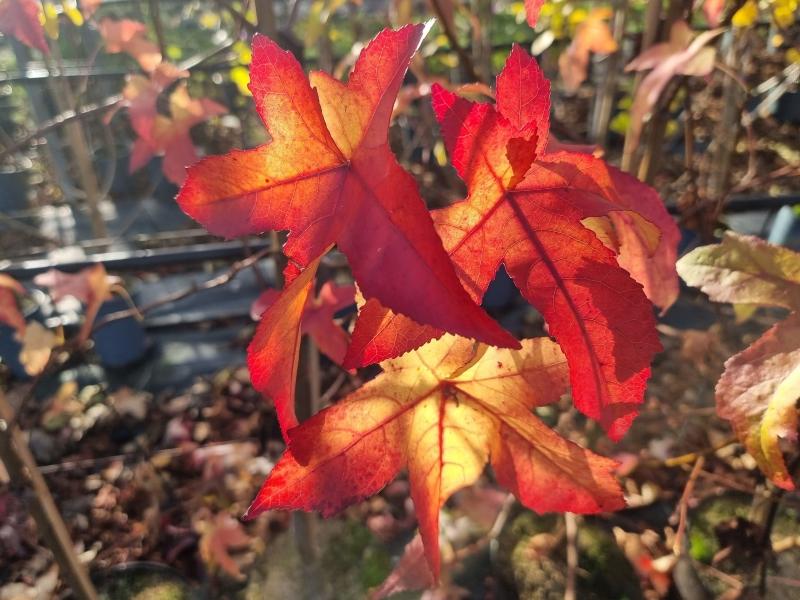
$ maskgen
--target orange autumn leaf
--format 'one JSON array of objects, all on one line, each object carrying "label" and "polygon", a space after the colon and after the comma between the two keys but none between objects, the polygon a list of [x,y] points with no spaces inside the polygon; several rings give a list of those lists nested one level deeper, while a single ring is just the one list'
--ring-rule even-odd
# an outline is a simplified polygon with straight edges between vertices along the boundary
[{"label": "orange autumn leaf", "polygon": [[[329,281],[324,283],[315,297],[309,295],[302,313],[301,323],[301,333],[310,335],[319,348],[321,352],[337,364],[342,364],[349,342],[349,336],[345,330],[334,321],[334,315],[343,309],[354,304],[355,287],[351,285],[338,285]],[[259,320],[264,313],[280,298],[281,291],[270,289],[262,293],[251,306],[251,317],[255,320]]]},{"label": "orange autumn leaf", "polygon": [[26,326],[25,320],[20,310],[18,302],[18,297],[25,294],[25,290],[21,284],[10,276],[0,273],[0,323],[3,323],[13,328],[18,336],[23,336]]},{"label": "orange autumn leaf", "polygon": [[[197,162],[198,158],[190,133],[192,127],[213,117],[228,112],[225,107],[207,98],[194,99],[189,96],[186,85],[182,81],[169,96],[169,116],[158,113],[154,110],[147,113],[147,107],[152,106],[155,110],[155,103],[149,104],[153,90],[149,88],[142,89],[141,105],[137,102],[132,108],[142,106],[141,112],[132,114],[132,123],[138,135],[134,143],[129,166],[129,171],[133,172],[145,166],[154,155],[163,154],[162,170],[169,181],[179,185],[185,180],[187,167]],[[154,79],[151,86],[159,87],[158,79]],[[168,76],[175,77],[181,75],[179,70]]]},{"label": "orange autumn leaf", "polygon": [[[160,95],[175,81],[189,76],[189,72],[181,69],[170,63],[162,62],[153,72],[146,76],[139,74],[129,75],[122,93],[123,99],[118,108],[127,108],[133,130],[140,137],[146,137],[151,136],[158,111],[157,106]],[[114,113],[110,112],[104,119],[109,123]]]},{"label": "orange autumn leaf", "polygon": [[289,429],[298,425],[295,409],[295,382],[297,378],[298,358],[302,334],[301,322],[305,308],[312,297],[314,280],[321,259],[316,259],[290,283],[280,293],[260,315],[260,320],[247,352],[250,377],[254,388],[273,401],[281,430],[285,437]]},{"label": "orange autumn leaf", "polygon": [[568,375],[564,357],[557,345],[546,339],[524,340],[520,351],[488,347],[449,334],[399,358],[382,363],[383,373],[352,394],[289,431],[289,449],[274,468],[245,516],[250,519],[267,510],[282,509],[316,510],[327,516],[380,491],[403,467],[407,469],[427,561],[437,578],[441,562],[438,548],[440,508],[454,492],[475,482],[490,461],[498,482],[512,491],[523,504],[539,512],[558,511],[592,513],[624,507],[622,492],[613,475],[615,462],[594,454],[565,439],[543,424],[532,412],[533,408],[554,402],[567,390]]},{"label": "orange autumn leaf", "polygon": [[11,36],[28,46],[39,50],[45,54],[49,54],[49,49],[40,20],[40,15],[42,11],[41,3],[37,0],[0,0],[0,33]]},{"label": "orange autumn leaf", "polygon": [[[654,190],[591,156],[567,152],[543,153],[542,140],[547,140],[548,87],[535,61],[516,45],[497,83],[497,107],[469,102],[437,86],[434,90],[434,106],[453,164],[467,184],[468,198],[433,213],[435,225],[466,289],[476,301],[481,299],[500,266],[504,266],[525,298],[541,312],[569,362],[575,405],[588,416],[599,421],[614,440],[622,436],[633,420],[643,397],[652,357],[660,348],[651,307],[639,283],[657,280],[657,272],[666,273],[657,284],[678,288],[673,264],[679,232]],[[360,311],[344,366],[360,366],[382,356],[396,356],[444,333],[432,327],[423,327],[370,299]],[[529,94],[534,89],[544,90],[544,100]]]},{"label": "orange autumn leaf", "polygon": [[388,128],[392,110],[409,63],[429,27],[411,24],[398,30],[383,30],[361,53],[346,84],[323,72],[312,72],[307,79],[296,59],[265,36],[254,37],[250,88],[259,113],[273,139],[261,147],[208,158],[191,167],[178,199],[181,208],[215,234],[229,237],[260,233],[269,230],[290,230],[284,250],[289,259],[292,277],[334,243],[345,254],[362,293],[411,318],[489,343],[514,347],[519,344],[482,311],[463,289],[437,235],[413,178],[399,165],[388,144]]},{"label": "orange autumn leaf", "polygon": [[49,288],[50,294],[54,301],[58,302],[68,296],[73,297],[85,305],[84,321],[78,335],[78,341],[82,342],[88,339],[95,319],[102,303],[112,298],[112,287],[120,282],[119,278],[108,275],[104,266],[98,263],[75,273],[67,273],[52,269],[35,277],[34,284]]},{"label": "orange autumn leaf", "polygon": [[608,25],[607,21],[613,14],[609,8],[593,8],[585,20],[578,25],[573,40],[565,52],[561,54],[558,61],[560,74],[568,91],[576,91],[587,76],[589,61],[591,53],[604,54],[610,54],[617,51],[617,44]]},{"label": "orange autumn leaf", "polygon": [[105,43],[105,48],[108,53],[126,53],[136,60],[144,71],[151,72],[161,63],[162,57],[158,46],[147,37],[147,26],[143,23],[127,19],[118,20],[103,18],[98,25],[99,32]]}]

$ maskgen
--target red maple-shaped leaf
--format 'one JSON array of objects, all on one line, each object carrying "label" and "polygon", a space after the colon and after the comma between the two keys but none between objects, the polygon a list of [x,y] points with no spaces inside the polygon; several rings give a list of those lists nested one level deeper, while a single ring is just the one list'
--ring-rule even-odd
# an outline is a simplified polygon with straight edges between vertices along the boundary
[{"label": "red maple-shaped leaf", "polygon": [[118,20],[103,18],[98,25],[98,29],[105,42],[105,48],[108,53],[126,53],[136,60],[144,71],[151,72],[156,69],[161,62],[162,58],[158,45],[147,37],[147,26],[143,23],[127,19]]},{"label": "red maple-shaped leaf", "polygon": [[[151,135],[158,112],[157,105],[159,97],[169,86],[177,80],[189,76],[189,72],[181,69],[170,63],[162,62],[154,71],[147,76],[139,74],[129,75],[122,93],[124,99],[117,108],[127,108],[132,127],[138,136],[147,137]],[[110,121],[116,111],[108,113],[104,119],[106,123]]]},{"label": "red maple-shaped leaf", "polygon": [[[354,304],[355,286],[351,285],[338,285],[330,281],[323,284],[315,298],[309,295],[302,313],[301,322],[301,333],[310,335],[322,352],[337,364],[342,364],[349,342],[349,336],[346,331],[333,320],[336,313],[345,308]],[[260,320],[261,316],[277,301],[281,294],[280,290],[268,289],[261,294],[254,302],[251,308],[251,317],[255,320]]]},{"label": "red maple-shaped leaf", "polygon": [[395,31],[385,29],[362,51],[346,85],[322,72],[312,72],[307,80],[297,59],[264,36],[254,37],[250,87],[258,110],[272,138],[268,145],[205,159],[191,168],[178,198],[181,207],[213,233],[226,236],[238,236],[272,230],[289,230],[290,234],[284,249],[296,273],[335,243],[346,256],[362,293],[415,320],[496,345],[517,346],[517,342],[476,306],[462,288],[412,177],[400,167],[388,145],[387,134],[393,106],[410,60],[427,30],[423,25],[410,25]]},{"label": "red maple-shaped leaf", "polygon": [[20,337],[24,334],[26,326],[25,320],[20,310],[17,298],[25,293],[23,286],[17,281],[10,276],[0,273],[0,322],[12,327]]},{"label": "red maple-shaped leaf", "polygon": [[[575,404],[584,414],[599,421],[614,440],[628,429],[641,403],[652,357],[660,349],[651,306],[638,283],[618,264],[614,252],[602,242],[611,243],[612,234],[646,240],[653,249],[661,242],[657,227],[632,210],[638,201],[655,209],[658,197],[649,187],[634,182],[592,156],[569,153],[541,154],[542,140],[547,140],[546,121],[541,112],[548,105],[526,91],[540,88],[543,77],[534,60],[516,45],[498,81],[497,107],[470,102],[436,86],[433,95],[434,106],[454,166],[468,185],[468,199],[433,213],[437,229],[467,291],[479,301],[502,263],[525,298],[542,313],[555,339],[560,343],[568,359]],[[443,333],[431,327],[421,327],[409,319],[391,313],[374,301],[365,304],[357,322],[345,366],[365,365],[376,356],[395,356]],[[639,192],[636,202],[618,195],[619,181]],[[616,220],[603,230],[601,221],[621,212],[620,231],[614,231]],[[602,233],[603,241],[582,222],[587,219]]]},{"label": "red maple-shaped leaf", "polygon": [[46,41],[43,28],[40,22],[41,4],[38,0],[0,0],[0,33],[14,37],[22,43],[32,48],[37,49],[45,54],[49,54],[49,48]]},{"label": "red maple-shaped leaf", "polygon": [[[179,185],[185,180],[187,167],[197,162],[198,158],[190,133],[192,127],[211,118],[228,112],[225,107],[207,98],[194,99],[190,97],[185,84],[181,83],[169,96],[169,116],[149,111],[145,105],[150,106],[150,100],[153,90],[149,87],[142,91],[145,95],[140,104],[133,105],[132,109],[142,107],[141,112],[132,113],[132,123],[139,137],[135,140],[128,169],[133,172],[146,165],[155,154],[163,154],[162,170],[169,181]],[[158,80],[153,80],[152,86],[159,87]]]},{"label": "red maple-shaped leaf", "polygon": [[541,9],[545,2],[545,0],[524,0],[524,4],[526,15],[526,20],[531,27],[535,27],[538,21],[538,19]]},{"label": "red maple-shaped leaf", "polygon": [[567,369],[559,346],[547,339],[523,340],[521,351],[493,348],[448,335],[402,357],[382,363],[383,373],[335,405],[325,409],[289,432],[289,447],[264,484],[246,516],[251,518],[268,509],[316,510],[327,516],[374,494],[392,480],[400,469],[407,468],[421,535],[432,572],[438,577],[440,564],[439,547],[439,509],[456,490],[474,483],[490,460],[498,481],[512,491],[523,504],[539,512],[564,511],[587,513],[618,509],[624,505],[623,495],[612,473],[616,462],[594,454],[559,436],[533,415],[532,408],[556,401],[567,388]]}]

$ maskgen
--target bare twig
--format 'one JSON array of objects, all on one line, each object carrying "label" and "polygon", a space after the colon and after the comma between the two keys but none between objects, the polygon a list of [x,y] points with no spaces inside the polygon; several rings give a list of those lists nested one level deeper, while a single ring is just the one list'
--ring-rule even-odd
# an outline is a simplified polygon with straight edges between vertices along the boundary
[{"label": "bare twig", "polygon": [[671,467],[680,466],[686,464],[695,463],[701,456],[704,457],[714,454],[720,450],[739,442],[737,437],[733,436],[714,446],[705,450],[697,452],[693,452],[670,458],[663,461],[664,466]]},{"label": "bare twig", "polygon": [[683,552],[683,542],[687,525],[688,505],[693,493],[695,484],[705,462],[705,456],[699,456],[696,461],[685,486],[683,493],[679,501],[677,509],[679,520],[678,527],[673,545],[673,552],[676,556],[680,556]]},{"label": "bare twig", "polygon": [[166,58],[166,52],[167,46],[162,22],[160,14],[160,5],[159,0],[148,0],[150,15],[153,25],[157,41],[162,57]]},{"label": "bare twig", "polygon": [[565,600],[576,600],[576,586],[578,563],[578,552],[577,541],[578,529],[577,518],[574,513],[568,512],[564,514],[565,520],[565,524],[566,540],[567,544],[566,551],[567,573],[566,588],[564,596]]},{"label": "bare twig", "polygon": [[199,284],[193,284],[175,292],[164,296],[148,304],[138,308],[133,307],[108,314],[94,324],[92,333],[114,321],[131,317],[139,318],[158,308],[185,298],[198,292],[212,289],[226,284],[233,280],[238,274],[266,256],[281,251],[268,247],[248,257],[233,264],[226,272]]},{"label": "bare twig", "polygon": [[449,23],[440,0],[431,0],[431,6],[451,46],[458,56],[465,73],[470,81],[481,81],[476,70],[471,56],[458,41],[456,33]]}]

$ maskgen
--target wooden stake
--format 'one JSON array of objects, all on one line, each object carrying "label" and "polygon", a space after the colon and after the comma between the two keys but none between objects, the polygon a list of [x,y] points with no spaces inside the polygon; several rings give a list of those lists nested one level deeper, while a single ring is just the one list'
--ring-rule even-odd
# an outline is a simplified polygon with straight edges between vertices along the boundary
[{"label": "wooden stake", "polygon": [[62,575],[72,589],[75,596],[81,600],[96,600],[98,596],[86,570],[79,560],[65,524],[44,479],[41,474],[19,427],[12,424],[14,412],[0,389],[0,458],[5,466],[14,485],[26,487],[32,491],[29,510],[35,521],[40,535],[53,553]]}]

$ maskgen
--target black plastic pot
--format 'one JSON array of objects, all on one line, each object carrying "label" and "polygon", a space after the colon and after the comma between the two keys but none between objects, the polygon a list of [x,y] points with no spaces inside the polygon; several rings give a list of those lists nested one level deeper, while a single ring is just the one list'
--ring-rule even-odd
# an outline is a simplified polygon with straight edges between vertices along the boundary
[{"label": "black plastic pot", "polygon": [[[144,329],[139,321],[132,317],[128,317],[123,319],[115,320],[97,330],[92,337],[95,345],[94,349],[104,367],[121,368],[132,364],[140,360],[145,354],[148,347],[146,335]],[[128,309],[128,305],[122,298],[115,298],[104,303],[98,313],[97,320],[101,321],[104,316]]]}]

